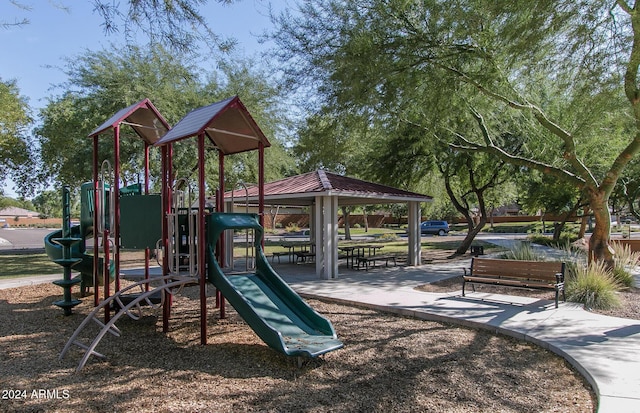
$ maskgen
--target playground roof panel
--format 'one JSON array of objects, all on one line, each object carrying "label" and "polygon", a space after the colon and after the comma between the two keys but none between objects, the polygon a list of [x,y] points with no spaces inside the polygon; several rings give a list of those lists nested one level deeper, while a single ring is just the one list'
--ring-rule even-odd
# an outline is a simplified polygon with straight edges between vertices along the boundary
[{"label": "playground roof panel", "polygon": [[170,130],[170,126],[148,98],[119,111],[97,128],[89,134],[89,137],[93,137],[112,129],[120,125],[128,125],[132,127],[139,137],[149,144],[153,145]]},{"label": "playground roof panel", "polygon": [[231,154],[254,150],[258,149],[261,141],[266,148],[271,145],[238,97],[238,95],[210,105],[198,108],[190,112],[182,119],[164,136],[155,145],[160,146],[191,137],[196,137],[203,133],[207,136],[212,143],[225,154]]},{"label": "playground roof panel", "polygon": [[[264,184],[264,191],[265,203],[275,205],[306,206],[311,205],[317,196],[338,196],[340,205],[360,205],[411,202],[409,201],[428,202],[432,201],[432,197],[388,186],[340,175],[322,170],[312,172],[283,179]],[[258,195],[258,186],[247,187],[249,203],[257,203]],[[245,202],[245,190],[234,190],[234,198],[239,202]],[[230,200],[232,192],[228,191],[225,195],[226,200]]]}]

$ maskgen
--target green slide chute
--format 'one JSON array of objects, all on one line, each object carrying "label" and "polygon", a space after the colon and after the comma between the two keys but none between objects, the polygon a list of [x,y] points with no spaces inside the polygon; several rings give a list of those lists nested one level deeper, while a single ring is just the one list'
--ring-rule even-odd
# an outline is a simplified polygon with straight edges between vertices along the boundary
[{"label": "green slide chute", "polygon": [[[215,213],[208,216],[207,224],[208,238],[207,254],[208,262],[208,278],[222,293],[239,314],[264,342],[272,348],[289,356],[304,356],[315,357],[343,347],[343,343],[338,339],[332,324],[309,306],[296,292],[291,289],[273,269],[266,259],[261,244],[263,230],[255,214],[223,213]],[[216,243],[223,231],[228,229],[251,229],[255,231],[254,243],[256,254],[256,273],[225,276],[214,255]]]}]

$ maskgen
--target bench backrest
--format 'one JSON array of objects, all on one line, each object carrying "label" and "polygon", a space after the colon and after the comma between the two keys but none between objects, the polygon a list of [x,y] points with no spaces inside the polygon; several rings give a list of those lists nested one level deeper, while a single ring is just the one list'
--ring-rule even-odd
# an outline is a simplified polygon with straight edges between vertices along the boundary
[{"label": "bench backrest", "polygon": [[482,258],[472,258],[471,274],[474,276],[481,276],[485,275],[542,280],[555,282],[557,273],[564,273],[564,262],[552,262],[513,260],[492,259]]},{"label": "bench backrest", "polygon": [[611,239],[611,243],[616,243],[623,247],[627,247],[629,248],[631,252],[635,252],[640,251],[640,239]]}]

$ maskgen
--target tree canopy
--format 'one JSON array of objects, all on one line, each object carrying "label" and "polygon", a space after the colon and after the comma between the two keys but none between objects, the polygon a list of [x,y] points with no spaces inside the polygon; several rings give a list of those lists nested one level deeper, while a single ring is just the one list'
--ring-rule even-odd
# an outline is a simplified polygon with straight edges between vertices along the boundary
[{"label": "tree canopy", "polygon": [[[142,32],[148,39],[151,45],[160,44],[175,51],[186,52],[198,50],[197,46],[208,45],[215,50],[228,51],[235,45],[235,39],[227,39],[216,33],[210,26],[201,10],[210,0],[129,0],[121,3],[108,0],[91,0],[93,10],[102,20],[101,25],[106,35],[122,32],[130,44],[134,44],[134,38],[138,32]],[[6,28],[30,24],[29,13],[33,10],[33,6],[21,0],[11,0],[15,12],[15,16],[4,16],[0,18],[0,28]],[[62,0],[54,3],[37,5],[37,7],[52,7],[69,12],[73,10],[73,3]],[[212,0],[223,5],[232,3],[236,0]]]},{"label": "tree canopy", "polygon": [[[34,164],[31,141],[29,137],[29,131],[32,121],[27,99],[21,95],[15,81],[4,81],[0,80],[0,176],[10,177],[21,187],[26,191],[34,185],[29,173]],[[0,185],[0,196],[3,189]]]},{"label": "tree canopy", "polygon": [[[219,71],[203,70],[194,65],[184,64],[184,60],[159,45],[148,50],[130,46],[124,50],[89,52],[70,60],[66,72],[69,80],[61,87],[64,93],[51,99],[47,106],[41,111],[42,125],[35,130],[41,149],[42,167],[41,174],[43,181],[48,177],[55,185],[68,184],[75,188],[92,177],[92,145],[87,136],[95,128],[119,110],[148,97],[172,126],[192,109],[238,94],[272,143],[272,148],[268,151],[269,167],[267,174],[270,178],[278,177],[291,167],[291,161],[280,139],[285,120],[278,109],[278,89],[270,86],[266,77],[247,62],[222,64]],[[126,184],[141,180],[143,144],[129,128],[123,128],[121,135],[121,178]],[[230,157],[227,162],[231,177],[248,182],[257,182],[257,160],[251,160],[251,153],[241,157]],[[195,145],[174,145],[174,169],[178,177],[190,177],[194,166]],[[99,139],[100,159],[113,159],[113,139]],[[216,186],[217,167],[211,166],[208,175],[211,189]],[[152,176],[159,176],[159,160],[152,165]],[[155,160],[160,156],[156,150]]]},{"label": "tree canopy", "polygon": [[[298,3],[299,13],[284,13],[274,19],[278,26],[273,36],[279,44],[281,61],[286,64],[285,74],[291,85],[299,84],[321,97],[315,100],[347,111],[375,113],[375,118],[391,122],[402,121],[421,131],[410,144],[438,139],[458,151],[482,152],[525,170],[538,170],[582,191],[594,212],[597,227],[591,239],[592,252],[610,263],[608,199],[622,170],[640,149],[640,103],[637,76],[640,63],[640,15],[634,2],[545,0],[498,2],[482,0],[460,2],[442,1],[371,0],[365,3],[336,0],[306,0]],[[388,175],[399,169],[393,167],[383,171]],[[406,174],[415,172],[403,164]]]}]

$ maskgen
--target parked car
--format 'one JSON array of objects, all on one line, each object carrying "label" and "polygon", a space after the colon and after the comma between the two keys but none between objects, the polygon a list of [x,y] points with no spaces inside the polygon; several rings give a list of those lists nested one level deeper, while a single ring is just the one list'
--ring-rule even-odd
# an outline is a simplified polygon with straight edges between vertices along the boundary
[{"label": "parked car", "polygon": [[421,223],[420,228],[422,235],[430,234],[442,236],[449,234],[449,226],[447,221],[429,220],[430,221],[425,221]]}]

